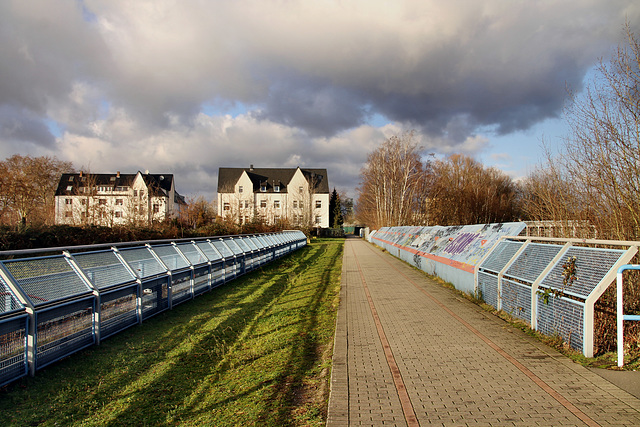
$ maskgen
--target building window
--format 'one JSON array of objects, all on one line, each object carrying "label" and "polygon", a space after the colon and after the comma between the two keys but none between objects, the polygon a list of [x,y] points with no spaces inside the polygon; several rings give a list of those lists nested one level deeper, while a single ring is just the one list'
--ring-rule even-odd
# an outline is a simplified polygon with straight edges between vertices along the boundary
[{"label": "building window", "polygon": [[303,203],[301,200],[298,205],[299,208],[302,209],[303,209]]},{"label": "building window", "polygon": [[322,207],[322,203],[321,200],[316,200],[315,205],[316,208],[320,208]]},{"label": "building window", "polygon": [[275,215],[274,217],[274,221],[276,222],[280,221],[281,218],[280,215]]},{"label": "building window", "polygon": [[67,186],[66,189],[66,191],[71,191],[73,190],[73,186]]},{"label": "building window", "polygon": [[315,222],[316,224],[320,224],[321,222],[321,216],[319,215],[318,214],[315,218]]},{"label": "building window", "polygon": [[138,196],[138,190],[134,189],[133,192],[133,196],[136,197]]},{"label": "building window", "polygon": [[300,186],[299,189],[299,193],[303,193],[303,191],[304,191],[302,186]]},{"label": "building window", "polygon": [[123,199],[116,199],[115,202],[116,205],[118,205],[122,206],[123,204]]},{"label": "building window", "polygon": [[73,201],[73,199],[67,198],[65,200],[65,204],[67,205],[71,205]]},{"label": "building window", "polygon": [[99,191],[97,192],[109,192],[111,191],[111,187],[107,186],[98,186],[97,190]]},{"label": "building window", "polygon": [[153,204],[153,212],[155,213],[159,213],[160,211],[160,205],[158,204]]},{"label": "building window", "polygon": [[117,218],[121,218],[122,216],[122,212],[120,211],[116,211],[115,213],[115,217]]},{"label": "building window", "polygon": [[71,176],[69,178],[69,182],[73,182],[74,178],[75,177]]},{"label": "building window", "polygon": [[267,189],[266,185],[262,184],[261,183],[260,190],[262,192],[266,192],[267,190]]},{"label": "building window", "polygon": [[238,186],[238,193],[243,193],[243,186]]},{"label": "building window", "polygon": [[274,208],[279,209],[280,207],[280,202],[279,200],[275,200],[274,203]]},{"label": "building window", "polygon": [[249,208],[250,206],[250,202],[247,200],[245,200],[244,203],[244,208]]},{"label": "building window", "polygon": [[86,199],[81,199],[81,203],[82,205],[86,205],[87,201]]},{"label": "building window", "polygon": [[294,200],[293,203],[293,208],[296,209],[297,209],[298,205],[298,202]]},{"label": "building window", "polygon": [[66,213],[65,211],[65,217],[68,218],[72,217],[73,216],[71,211],[67,211]]},{"label": "building window", "polygon": [[144,191],[142,190],[139,191],[139,196],[142,197],[144,196]]},{"label": "building window", "polygon": [[230,203],[226,202],[223,205],[223,210],[228,211],[230,210]]},{"label": "building window", "polygon": [[266,200],[261,200],[260,203],[260,207],[262,208],[266,208],[267,206],[267,200],[265,199]]},{"label": "building window", "polygon": [[107,201],[106,199],[99,199],[98,203],[100,204],[98,205],[106,205]]},{"label": "building window", "polygon": [[274,188],[274,192],[280,192],[280,185],[275,185]]}]

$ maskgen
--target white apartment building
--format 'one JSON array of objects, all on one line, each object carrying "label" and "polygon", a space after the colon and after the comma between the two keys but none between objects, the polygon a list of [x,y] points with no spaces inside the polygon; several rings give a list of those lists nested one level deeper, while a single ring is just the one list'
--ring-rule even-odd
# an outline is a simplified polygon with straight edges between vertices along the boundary
[{"label": "white apartment building", "polygon": [[68,173],[61,176],[55,196],[55,224],[80,225],[84,224],[109,226],[131,224],[148,225],[178,216],[182,207],[186,205],[184,199],[175,189],[173,174],[152,174],[139,172],[135,174],[122,174],[118,171],[114,174]]},{"label": "white apartment building", "polygon": [[286,219],[292,225],[308,226],[329,228],[329,191],[328,178],[326,169],[276,168],[254,168],[252,164],[250,168],[220,168],[218,178],[218,214],[241,223],[251,222],[256,216],[270,224]]}]

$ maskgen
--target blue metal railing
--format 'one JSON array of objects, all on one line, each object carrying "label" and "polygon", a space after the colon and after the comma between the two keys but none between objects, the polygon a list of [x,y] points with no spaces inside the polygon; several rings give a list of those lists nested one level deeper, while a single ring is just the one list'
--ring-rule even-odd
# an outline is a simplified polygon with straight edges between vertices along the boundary
[{"label": "blue metal railing", "polygon": [[105,245],[19,251],[20,256],[46,252],[60,254],[0,261],[0,387],[46,366],[134,325],[141,323],[148,318],[214,288],[306,245],[306,236],[300,231],[284,231],[270,234],[204,238],[187,241],[162,241],[116,244],[107,249]]}]

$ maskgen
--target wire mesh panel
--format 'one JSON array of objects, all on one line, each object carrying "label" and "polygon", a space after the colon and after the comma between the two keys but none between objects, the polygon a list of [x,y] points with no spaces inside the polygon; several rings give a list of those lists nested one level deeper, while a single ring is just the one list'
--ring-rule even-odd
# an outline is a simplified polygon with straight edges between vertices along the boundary
[{"label": "wire mesh panel", "polygon": [[220,260],[216,262],[212,262],[211,267],[211,284],[212,288],[219,286],[225,283],[225,272],[224,261]]},{"label": "wire mesh panel", "polygon": [[244,252],[237,244],[233,239],[224,239],[224,243],[228,246],[235,256],[236,262],[236,275],[240,274],[244,274],[246,271],[246,261]]},{"label": "wire mesh panel", "polygon": [[87,298],[35,312],[36,330],[36,342],[35,359],[36,369],[40,369],[75,352],[94,344],[95,338],[93,331],[93,323],[95,298]]},{"label": "wire mesh panel", "polygon": [[85,274],[98,289],[104,289],[131,282],[136,279],[127,268],[122,263],[113,251],[104,251],[74,254],[73,257]]},{"label": "wire mesh panel", "polygon": [[169,304],[168,299],[168,277],[160,277],[155,279],[149,280],[142,283],[143,292],[142,293],[142,314],[143,320],[148,318],[158,313],[167,309]]},{"label": "wire mesh panel", "polygon": [[507,270],[505,275],[530,283],[534,282],[548,265],[552,262],[553,258],[559,253],[562,248],[560,245],[533,243],[529,243]]},{"label": "wire mesh panel", "polygon": [[181,251],[193,266],[198,266],[207,263],[208,259],[198,250],[194,243],[181,243],[176,245],[180,251]]},{"label": "wire mesh panel", "polygon": [[481,291],[483,300],[488,304],[492,305],[493,307],[497,307],[498,291],[498,276],[490,273],[482,272],[478,272],[478,287]]},{"label": "wire mesh panel", "polygon": [[547,335],[551,336],[558,335],[575,350],[583,350],[584,312],[584,303],[564,297],[550,297],[546,302],[540,297],[538,297],[537,305],[538,315],[538,330]]},{"label": "wire mesh panel", "polygon": [[527,322],[531,322],[531,303],[532,293],[530,285],[525,284],[503,278],[501,284],[501,309],[513,316],[521,319]]},{"label": "wire mesh panel", "polygon": [[28,316],[25,314],[0,321],[0,387],[27,374],[27,347],[26,343],[27,335],[27,328]]},{"label": "wire mesh panel", "polygon": [[229,258],[233,257],[234,253],[233,252],[227,245],[225,241],[219,240],[212,240],[211,243],[218,251],[224,258]]},{"label": "wire mesh panel", "polygon": [[197,242],[196,244],[199,249],[205,254],[209,261],[216,261],[220,260],[224,256],[209,242]]},{"label": "wire mesh panel", "polygon": [[551,288],[561,290],[563,294],[577,297],[585,300],[594,289],[613,267],[618,260],[622,257],[625,251],[609,249],[602,249],[583,247],[570,247],[560,260],[555,264],[549,273],[545,276],[540,285],[547,288]]},{"label": "wire mesh panel", "polygon": [[250,271],[254,268],[254,264],[257,264],[257,258],[258,254],[254,252],[250,246],[241,238],[237,238],[232,240],[233,244],[234,243],[242,250],[245,262],[245,271]]},{"label": "wire mesh panel", "polygon": [[194,268],[193,273],[193,281],[194,279],[193,289],[194,295],[197,295],[209,290],[210,290],[210,266],[207,264]]},{"label": "wire mesh panel", "polygon": [[242,238],[246,245],[253,251],[254,255],[254,268],[257,268],[263,264],[264,264],[266,258],[265,256],[265,252],[264,248],[260,242],[253,236],[247,237]]},{"label": "wire mesh panel", "polygon": [[265,262],[269,262],[275,258],[275,252],[272,246],[271,242],[266,239],[265,236],[256,236],[256,238],[263,246],[264,254],[265,258]]},{"label": "wire mesh panel", "polygon": [[156,259],[147,247],[139,247],[137,248],[120,249],[120,254],[134,272],[141,278],[147,278],[168,272],[163,265]]},{"label": "wire mesh panel", "polygon": [[189,299],[193,296],[192,289],[192,269],[187,269],[181,271],[172,273],[171,280],[171,296],[173,304],[178,304],[185,301]]},{"label": "wire mesh panel", "polygon": [[129,327],[139,323],[137,308],[138,285],[135,283],[132,285],[101,293],[100,298],[101,303],[100,306],[101,311],[100,316],[100,338],[104,339]]},{"label": "wire mesh panel", "polygon": [[8,315],[14,312],[24,311],[24,305],[20,302],[16,296],[3,279],[0,276],[0,316]]},{"label": "wire mesh panel", "polygon": [[220,240],[212,240],[211,243],[225,259],[224,265],[224,269],[225,281],[233,279],[237,276],[237,265],[233,253],[229,248],[224,241]]},{"label": "wire mesh panel", "polygon": [[481,269],[498,273],[504,268],[509,261],[522,246],[524,242],[519,242],[504,240],[498,243],[498,245],[485,260],[480,267]]},{"label": "wire mesh panel", "polygon": [[168,269],[172,271],[182,269],[189,267],[189,265],[186,261],[173,245],[160,245],[156,246],[152,246],[151,248],[155,253],[162,261]]},{"label": "wire mesh panel", "polygon": [[92,291],[89,287],[75,272],[63,255],[59,256],[1,261],[15,281],[32,303],[36,307],[59,300],[80,296]]}]

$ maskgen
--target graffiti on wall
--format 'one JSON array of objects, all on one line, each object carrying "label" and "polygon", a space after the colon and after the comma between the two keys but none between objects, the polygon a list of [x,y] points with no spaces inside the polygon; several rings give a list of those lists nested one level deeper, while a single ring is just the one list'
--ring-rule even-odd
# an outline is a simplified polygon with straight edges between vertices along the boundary
[{"label": "graffiti on wall", "polygon": [[502,236],[518,236],[527,226],[522,222],[513,222],[511,223],[502,223],[441,227],[443,226],[424,227],[406,226],[384,227],[376,232],[372,237],[398,247],[411,249],[418,255],[431,255],[474,266],[483,258]]}]

